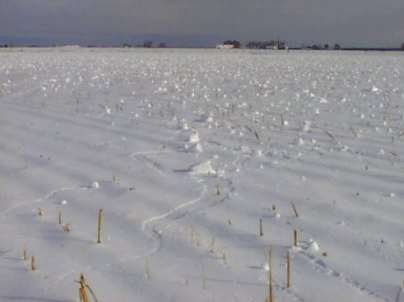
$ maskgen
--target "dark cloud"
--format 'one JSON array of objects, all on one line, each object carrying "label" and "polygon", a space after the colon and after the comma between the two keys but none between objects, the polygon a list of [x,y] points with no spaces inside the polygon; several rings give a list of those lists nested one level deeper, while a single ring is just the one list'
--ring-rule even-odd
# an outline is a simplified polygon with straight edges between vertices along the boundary
[{"label": "dark cloud", "polygon": [[15,37],[73,39],[83,42],[87,40],[95,41],[100,40],[104,41],[114,37],[124,38],[138,35],[153,34],[172,36],[210,36],[236,38],[244,40],[253,39],[270,39],[279,37],[297,44],[322,41],[331,43],[335,41],[344,44],[370,46],[395,46],[404,40],[404,0],[398,0],[237,0],[27,0],[0,0],[0,36]]}]

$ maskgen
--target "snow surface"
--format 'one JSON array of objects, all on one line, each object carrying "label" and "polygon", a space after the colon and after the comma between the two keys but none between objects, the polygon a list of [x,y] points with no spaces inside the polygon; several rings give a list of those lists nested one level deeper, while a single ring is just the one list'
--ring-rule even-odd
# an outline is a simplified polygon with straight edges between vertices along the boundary
[{"label": "snow surface", "polygon": [[[74,48],[35,50],[22,49],[2,50],[0,56],[0,301],[78,301],[78,276],[83,272],[100,301],[264,301],[267,294],[267,248],[272,246],[275,301],[404,301],[402,286],[404,278],[404,152],[404,55],[396,53],[218,51],[211,50],[135,50]],[[103,243],[96,244],[97,216],[100,208],[104,209]],[[32,272],[21,257],[25,245],[29,256],[35,256],[38,270]],[[286,252],[291,251],[292,288],[286,289]],[[293,229],[298,231],[299,247],[293,247]],[[263,236],[259,236],[259,218],[263,221]],[[58,225],[58,214],[61,210],[64,224]]]}]

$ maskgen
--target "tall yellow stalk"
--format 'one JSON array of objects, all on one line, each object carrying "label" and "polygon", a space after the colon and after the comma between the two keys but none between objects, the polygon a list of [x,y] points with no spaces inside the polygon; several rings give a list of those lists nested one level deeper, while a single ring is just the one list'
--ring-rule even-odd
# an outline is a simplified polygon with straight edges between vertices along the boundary
[{"label": "tall yellow stalk", "polygon": [[99,210],[98,221],[98,226],[97,239],[97,243],[100,244],[101,242],[101,236],[103,221],[103,209],[101,209]]}]

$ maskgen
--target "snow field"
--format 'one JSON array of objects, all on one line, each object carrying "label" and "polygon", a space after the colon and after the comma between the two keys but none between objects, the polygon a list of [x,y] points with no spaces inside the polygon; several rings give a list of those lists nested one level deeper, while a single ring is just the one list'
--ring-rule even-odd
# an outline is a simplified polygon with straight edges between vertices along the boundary
[{"label": "snow field", "polygon": [[[201,50],[128,51],[124,50],[32,50],[0,51],[0,301],[78,301],[78,285],[74,282],[83,272],[101,301],[265,301],[267,286],[267,249],[272,246],[275,297],[277,301],[401,301],[404,264],[403,144],[404,58],[402,54],[319,52],[225,52]],[[21,258],[23,246],[36,257],[38,270],[31,273]],[[101,245],[96,244],[97,216],[100,207],[106,212]],[[286,251],[292,255],[292,288],[286,289]],[[72,230],[65,232],[58,222],[59,211]],[[292,248],[295,228],[298,232],[299,247]],[[263,221],[264,236],[259,237],[259,218]],[[291,201],[295,204],[299,217],[293,211]]]}]

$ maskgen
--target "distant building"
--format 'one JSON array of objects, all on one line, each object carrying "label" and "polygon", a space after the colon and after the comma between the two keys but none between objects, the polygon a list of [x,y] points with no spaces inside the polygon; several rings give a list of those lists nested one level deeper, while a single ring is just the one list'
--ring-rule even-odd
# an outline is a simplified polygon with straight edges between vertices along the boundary
[{"label": "distant building", "polygon": [[227,40],[223,42],[223,43],[216,46],[217,49],[238,49],[242,46],[240,41],[234,40]]},{"label": "distant building", "polygon": [[268,45],[267,44],[266,49],[278,50],[279,49],[279,45],[276,43],[272,45]]},{"label": "distant building", "polygon": [[235,48],[233,44],[219,44],[215,47],[218,49],[233,49]]}]

